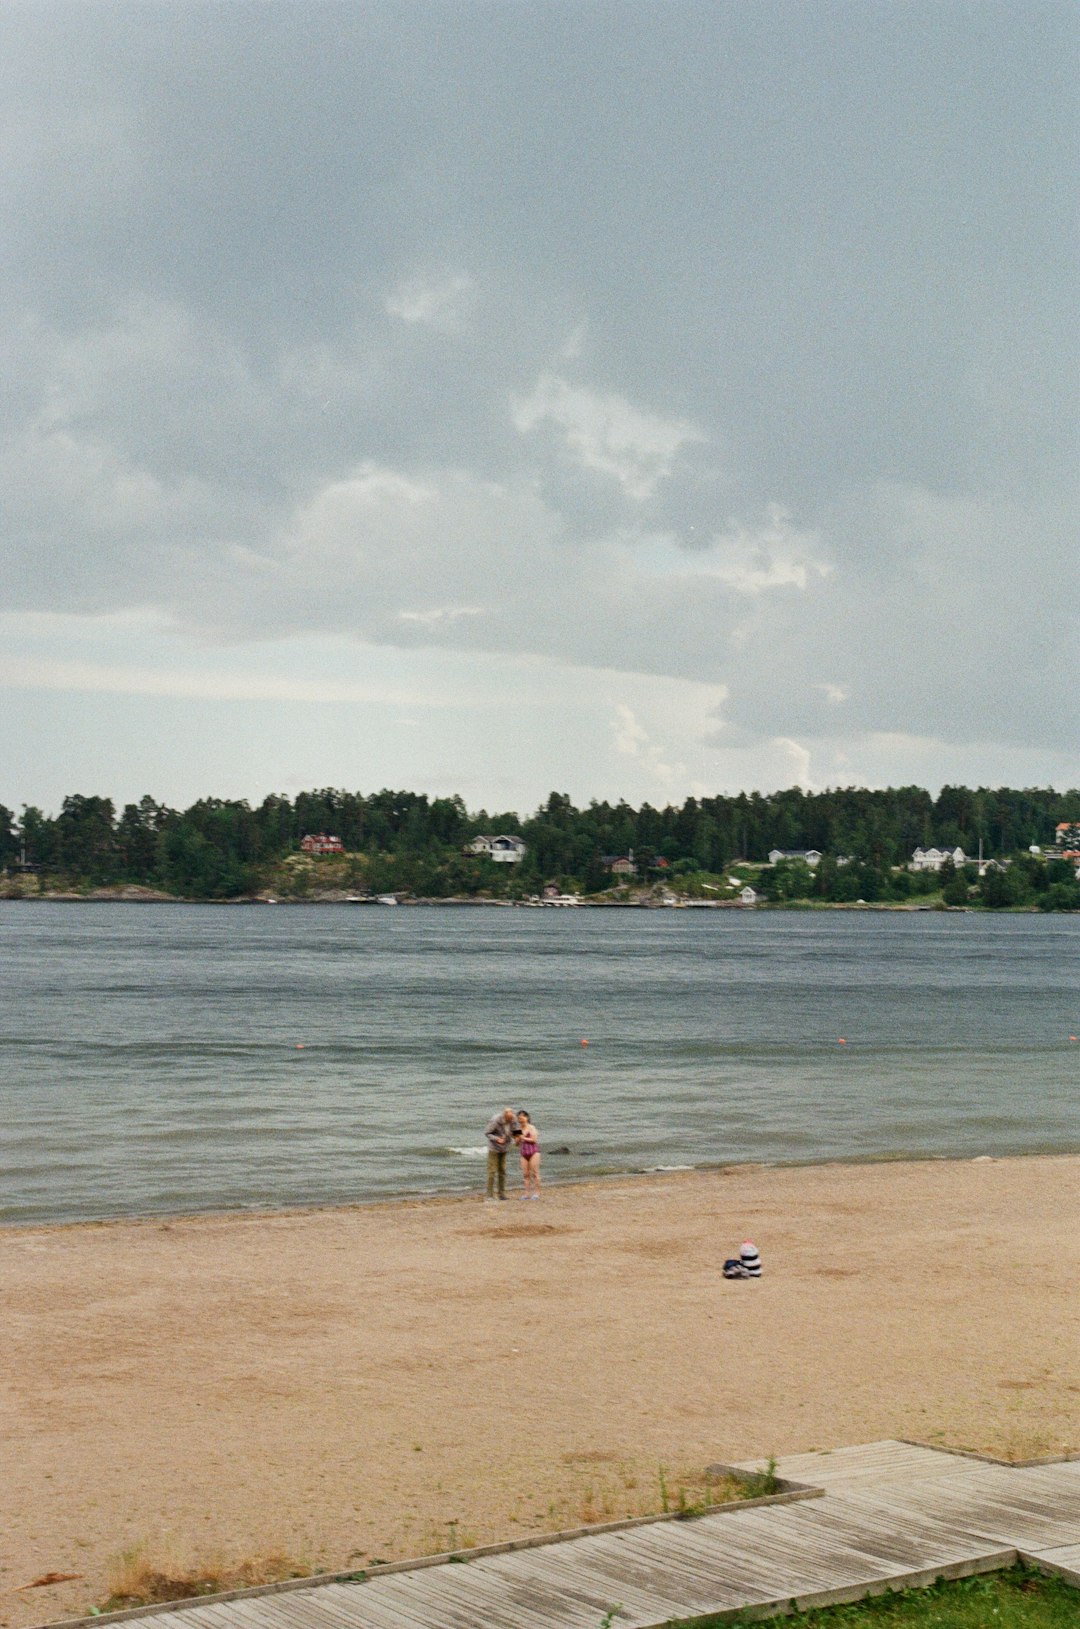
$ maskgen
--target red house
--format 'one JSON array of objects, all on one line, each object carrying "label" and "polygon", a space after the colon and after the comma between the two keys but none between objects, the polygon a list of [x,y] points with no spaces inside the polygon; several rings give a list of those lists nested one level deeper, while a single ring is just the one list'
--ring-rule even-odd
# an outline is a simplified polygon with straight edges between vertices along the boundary
[{"label": "red house", "polygon": [[302,852],[310,854],[336,854],[345,852],[343,843],[339,836],[320,833],[305,835],[301,841],[300,846]]}]

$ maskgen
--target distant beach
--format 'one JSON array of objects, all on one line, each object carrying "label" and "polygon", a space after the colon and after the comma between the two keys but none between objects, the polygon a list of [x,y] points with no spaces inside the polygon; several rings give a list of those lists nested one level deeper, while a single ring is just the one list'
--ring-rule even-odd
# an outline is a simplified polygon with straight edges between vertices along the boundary
[{"label": "distant beach", "polygon": [[[97,1225],[0,1229],[0,1274],[5,1304],[5,1384],[0,1400],[6,1466],[0,1493],[0,1624],[14,1628],[82,1610],[104,1597],[109,1560],[137,1543],[187,1561],[281,1553],[330,1569],[543,1530],[656,1504],[660,1466],[668,1482],[709,1462],[900,1435],[1020,1457],[1080,1448],[1080,1363],[1075,1288],[1080,1272],[1080,1157],[1053,1157],[695,1172],[549,1188],[541,1204],[482,1205],[476,1196],[246,1216],[209,1215]],[[760,1282],[724,1282],[720,1264],[751,1236],[765,1263]],[[55,1570],[77,1579],[19,1594],[15,1587]]]}]

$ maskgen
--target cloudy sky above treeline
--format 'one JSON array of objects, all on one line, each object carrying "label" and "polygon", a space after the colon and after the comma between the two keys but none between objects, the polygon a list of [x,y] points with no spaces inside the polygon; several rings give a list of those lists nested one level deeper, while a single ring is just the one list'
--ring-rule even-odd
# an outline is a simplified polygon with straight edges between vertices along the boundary
[{"label": "cloudy sky above treeline", "polygon": [[0,801],[55,806],[66,791],[184,801],[323,785],[461,792],[471,807],[531,809],[549,790],[654,803],[737,788],[902,783],[1078,784],[1078,154],[1080,13],[1071,3],[597,0],[105,4],[7,0],[0,13],[0,302]]}]

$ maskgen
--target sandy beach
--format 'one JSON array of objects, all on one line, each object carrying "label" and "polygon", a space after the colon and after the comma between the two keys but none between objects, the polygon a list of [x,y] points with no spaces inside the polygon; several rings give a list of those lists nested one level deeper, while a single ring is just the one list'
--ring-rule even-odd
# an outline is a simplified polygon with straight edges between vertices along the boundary
[{"label": "sandy beach", "polygon": [[[656,1507],[661,1465],[669,1482],[710,1462],[902,1435],[1020,1458],[1080,1448],[1080,1157],[687,1172],[547,1188],[541,1203],[488,1205],[466,1198],[254,1216],[216,1216],[0,1231],[0,1279],[4,1309],[0,1387],[0,1624],[14,1628],[81,1611],[105,1598],[110,1563],[137,1544],[190,1564],[282,1552],[319,1570],[502,1539]],[[765,1262],[761,1282],[723,1282],[720,1263],[751,1235]],[[19,1590],[50,1571],[81,1575],[65,1584]]]}]

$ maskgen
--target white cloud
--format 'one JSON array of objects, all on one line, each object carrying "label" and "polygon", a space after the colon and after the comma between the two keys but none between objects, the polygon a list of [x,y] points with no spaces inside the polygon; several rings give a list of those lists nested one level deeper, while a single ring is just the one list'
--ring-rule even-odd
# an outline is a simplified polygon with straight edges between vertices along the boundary
[{"label": "white cloud", "polygon": [[463,325],[476,292],[474,280],[466,273],[447,273],[439,278],[415,276],[400,280],[385,301],[387,313],[411,325],[420,324],[445,333],[458,332]]},{"label": "white cloud", "polygon": [[617,703],[612,726],[615,747],[620,756],[638,761],[668,792],[678,783],[684,782],[687,774],[685,764],[669,762],[666,750],[650,739],[649,732],[641,725],[632,709],[624,703]]},{"label": "white cloud", "polygon": [[805,592],[815,581],[830,576],[835,569],[819,531],[794,526],[790,512],[780,505],[770,504],[763,519],[755,524],[733,519],[704,545],[687,548],[672,535],[632,535],[626,545],[637,569],[652,577],[710,579],[743,597],[757,596],[776,589],[796,588]]},{"label": "white cloud", "polygon": [[633,406],[622,395],[600,393],[571,384],[559,375],[544,371],[530,396],[512,399],[512,418],[516,429],[524,435],[547,423],[560,433],[566,453],[577,465],[613,478],[628,498],[640,502],[652,497],[659,484],[672,474],[677,454],[686,445],[708,441],[704,433],[687,421],[666,419]]},{"label": "white cloud", "polygon": [[284,577],[281,589],[270,583],[257,612],[313,628],[348,630],[396,642],[445,639],[503,650],[515,644],[511,616],[520,615],[516,644],[536,648],[522,632],[542,619],[544,585],[555,573],[560,532],[558,519],[529,486],[482,481],[463,470],[438,469],[412,475],[368,461],[349,476],[323,484],[286,519],[272,545],[272,557]]},{"label": "white cloud", "polygon": [[613,724],[614,740],[617,751],[626,756],[639,757],[648,739],[648,734],[637,720],[632,710],[624,704],[617,704]]},{"label": "white cloud", "polygon": [[397,614],[400,620],[431,628],[463,618],[481,616],[485,613],[483,607],[469,606],[449,606],[422,610],[400,610]]},{"label": "white cloud", "polygon": [[794,739],[783,737],[776,737],[773,744],[781,749],[790,762],[793,783],[807,791],[811,790],[813,785],[810,774],[811,755],[808,749]]},{"label": "white cloud", "polygon": [[583,352],[587,335],[587,323],[581,322],[574,328],[560,347],[558,353],[559,360],[565,362],[571,362],[579,359]]}]

